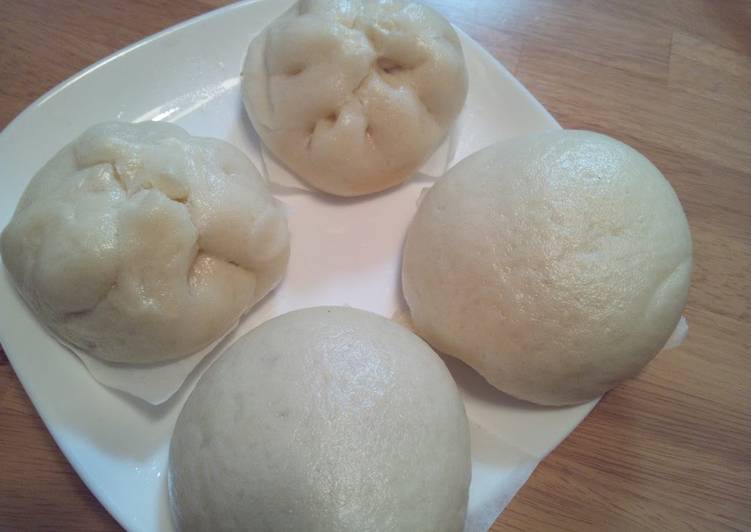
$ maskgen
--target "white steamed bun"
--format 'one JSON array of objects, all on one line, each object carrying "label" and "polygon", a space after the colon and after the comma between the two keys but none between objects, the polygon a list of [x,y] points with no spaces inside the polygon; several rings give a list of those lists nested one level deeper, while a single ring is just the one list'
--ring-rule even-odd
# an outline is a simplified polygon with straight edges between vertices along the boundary
[{"label": "white steamed bun", "polygon": [[451,25],[431,8],[403,0],[301,0],[295,7],[276,20],[252,41],[246,57],[242,90],[246,109],[255,128],[270,151],[299,176],[320,190],[342,196],[355,196],[383,190],[402,182],[416,170],[441,142],[463,106],[467,91],[467,75],[460,42]]},{"label": "white steamed bun", "polygon": [[664,346],[678,322],[687,297],[692,265],[692,245],[687,221],[676,194],[660,172],[636,150],[607,136],[585,131],[553,131],[494,145],[473,155],[456,165],[426,194],[408,231],[403,260],[403,289],[417,332],[438,350],[462,359],[499,389],[521,399],[552,405],[580,403],[594,398],[637,373]]},{"label": "white steamed bun", "polygon": [[237,148],[218,140],[192,137],[176,125],[155,122],[131,124],[113,122],[96,125],[60,151],[31,180],[1,238],[2,259],[20,294],[45,325],[65,342],[102,359],[122,363],[153,363],[182,357],[203,348],[229,330],[240,316],[279,282],[289,255],[286,217],[251,162]]},{"label": "white steamed bun", "polygon": [[172,512],[178,530],[213,531],[404,532],[460,532],[463,528],[471,470],[468,424],[458,390],[442,360],[427,344],[403,327],[369,312],[343,307],[320,307],[292,312],[266,322],[236,342],[201,378],[178,417],[170,448],[168,481]]}]

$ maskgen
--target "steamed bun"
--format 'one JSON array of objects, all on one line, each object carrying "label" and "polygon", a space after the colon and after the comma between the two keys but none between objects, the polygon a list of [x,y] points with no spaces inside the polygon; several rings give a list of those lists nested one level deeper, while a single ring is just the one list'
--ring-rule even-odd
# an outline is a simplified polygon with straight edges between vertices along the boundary
[{"label": "steamed bun", "polygon": [[458,390],[442,360],[427,344],[403,327],[369,312],[344,307],[319,307],[292,312],[266,322],[236,342],[200,379],[178,418],[171,443],[168,470],[169,493],[174,520],[178,530],[213,531],[403,532],[459,532],[463,529],[471,470],[468,423]]},{"label": "steamed bun", "polygon": [[252,41],[246,57],[242,92],[246,109],[255,128],[268,149],[295,173],[320,190],[342,196],[354,196],[380,191],[403,182],[422,164],[441,142],[463,106],[467,91],[467,75],[460,42],[451,25],[430,8],[403,0],[301,0],[295,7],[276,20]]},{"label": "steamed bun", "polygon": [[678,322],[687,297],[692,265],[692,244],[686,217],[670,184],[648,160],[632,148],[607,136],[585,131],[555,131],[521,138],[489,147],[458,163],[426,194],[409,229],[403,259],[403,289],[417,332],[438,350],[462,359],[499,389],[518,398],[549,405],[573,404],[593,399],[638,372],[664,346]]},{"label": "steamed bun", "polygon": [[280,282],[289,254],[286,217],[251,162],[237,148],[218,140],[192,137],[176,125],[153,122],[138,124],[114,123],[95,125],[51,159],[30,182],[1,238],[2,258],[20,294],[49,329],[67,343],[104,360],[125,363],[152,363],[178,358],[200,350],[229,330],[243,313]]}]

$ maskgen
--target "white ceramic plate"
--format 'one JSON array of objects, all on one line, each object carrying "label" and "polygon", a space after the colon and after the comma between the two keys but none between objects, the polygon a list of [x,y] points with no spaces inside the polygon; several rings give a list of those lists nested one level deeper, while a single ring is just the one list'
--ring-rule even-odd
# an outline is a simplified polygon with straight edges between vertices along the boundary
[{"label": "white ceramic plate", "polygon": [[[94,122],[115,119],[134,121],[147,119],[176,121],[194,135],[221,137],[239,146],[261,167],[260,144],[241,108],[238,73],[250,38],[292,2],[267,0],[232,5],[163,31],[105,59],[58,86],[29,107],[0,134],[0,161],[4,162],[0,190],[0,228],[6,225],[27,182],[45,161]],[[57,444],[89,488],[124,527],[131,530],[171,530],[164,480],[169,439],[181,406],[206,362],[190,377],[180,393],[157,408],[101,386],[91,378],[81,363],[45,332],[17,296],[4,269],[0,278],[0,338],[14,369]],[[347,304],[391,316],[399,307],[399,255],[403,236],[425,182],[418,179],[398,188],[366,199],[343,200],[297,191],[282,193],[279,198],[288,205],[293,254],[284,284],[245,320],[238,333],[290,309],[323,304]],[[493,142],[526,133],[560,127],[544,108],[499,64],[475,42],[461,34],[470,74],[470,93],[458,127],[455,161]],[[530,467],[516,474],[520,486],[539,459],[555,447],[591,409],[592,404],[566,409],[544,409],[516,402],[489,388],[480,378],[460,363],[448,361],[463,391],[471,419],[529,458]],[[476,474],[477,483],[499,479],[497,467],[486,476]]]}]

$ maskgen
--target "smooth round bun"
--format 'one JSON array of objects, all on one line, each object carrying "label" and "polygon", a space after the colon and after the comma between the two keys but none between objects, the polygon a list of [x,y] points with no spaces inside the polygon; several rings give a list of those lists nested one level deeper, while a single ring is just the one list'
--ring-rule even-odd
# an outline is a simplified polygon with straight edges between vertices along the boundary
[{"label": "smooth round bun", "polygon": [[242,92],[246,109],[255,128],[270,151],[296,174],[320,190],[342,196],[354,196],[380,191],[400,183],[416,171],[441,142],[463,106],[467,92],[467,74],[462,50],[457,34],[445,19],[428,7],[402,0],[301,0],[295,7],[273,22],[251,42],[245,62]]},{"label": "smooth round bun", "polygon": [[2,258],[20,294],[43,323],[64,342],[101,359],[121,363],[153,363],[179,358],[202,349],[230,329],[242,314],[279,282],[289,257],[286,217],[251,162],[237,148],[218,140],[192,137],[176,125],[153,122],[134,124],[112,122],[95,125],[53,157],[31,180],[1,238]]},{"label": "smooth round bun", "polygon": [[201,378],[179,416],[171,443],[168,472],[169,493],[174,520],[178,530],[214,531],[403,532],[460,532],[463,528],[471,469],[468,423],[458,390],[443,362],[429,346],[405,328],[369,312],[343,307],[318,307],[292,312],[268,321],[237,341]]},{"label": "smooth round bun", "polygon": [[590,132],[560,130],[512,140],[486,148],[457,164],[426,194],[409,229],[404,251],[403,289],[417,332],[438,350],[462,359],[499,389],[518,398],[549,405],[575,404],[593,399],[635,374],[664,346],[678,322],[686,300],[692,266],[692,244],[686,217],[670,184],[648,160],[629,146],[606,136]]}]

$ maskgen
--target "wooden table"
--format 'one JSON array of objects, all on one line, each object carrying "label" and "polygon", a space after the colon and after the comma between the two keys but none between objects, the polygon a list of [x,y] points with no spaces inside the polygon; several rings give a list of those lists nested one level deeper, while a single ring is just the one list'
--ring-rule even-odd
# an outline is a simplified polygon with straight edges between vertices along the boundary
[{"label": "wooden table", "polygon": [[[688,342],[680,349],[657,357],[639,377],[610,393],[572,435],[542,463],[492,530],[706,530],[751,529],[751,164],[751,2],[740,0],[429,0],[432,5],[485,46],[522,81],[564,126],[605,132],[634,146],[660,167],[676,189],[689,218],[695,245],[695,272],[686,313],[691,327]],[[126,2],[91,0],[0,0],[0,126],[4,126],[42,93],[98,59],[145,36],[223,4],[224,0],[130,0]],[[113,530],[117,525],[76,476],[45,429],[4,356],[0,354],[0,529]]]}]

